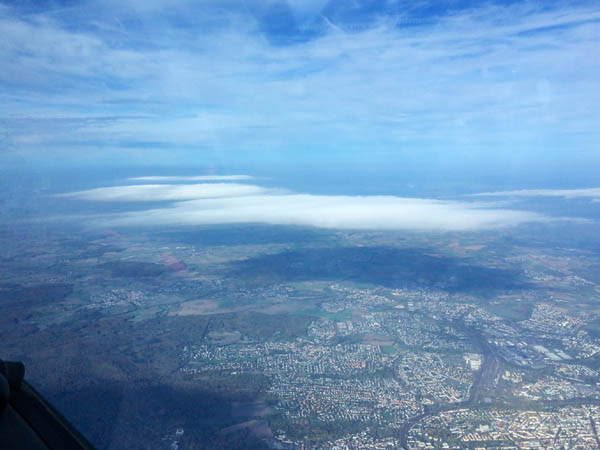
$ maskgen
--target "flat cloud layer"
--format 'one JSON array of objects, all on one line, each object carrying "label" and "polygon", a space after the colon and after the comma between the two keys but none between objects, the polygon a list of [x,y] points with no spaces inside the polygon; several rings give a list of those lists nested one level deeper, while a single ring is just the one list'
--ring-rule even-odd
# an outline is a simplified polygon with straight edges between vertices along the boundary
[{"label": "flat cloud layer", "polygon": [[472,196],[491,197],[552,197],[575,198],[587,198],[600,199],[600,188],[588,188],[584,189],[540,189],[524,190],[502,191],[473,194]]},{"label": "flat cloud layer", "polygon": [[238,181],[251,180],[253,177],[246,175],[209,175],[205,176],[151,176],[137,177],[129,178],[130,181],[155,182],[162,182],[185,181]]},{"label": "flat cloud layer", "polygon": [[258,223],[274,225],[297,225],[336,229],[426,230],[459,231],[502,228],[529,222],[550,220],[544,216],[531,212],[497,208],[493,203],[467,202],[383,196],[333,196],[290,193],[282,190],[269,190],[252,185],[216,183],[214,184],[117,186],[70,193],[61,196],[87,200],[130,202],[154,200],[170,200],[175,202],[165,207],[115,215],[98,221],[100,226],[135,226],[206,225],[249,223]]},{"label": "flat cloud layer", "polygon": [[123,202],[166,201],[222,197],[233,197],[243,195],[250,195],[267,192],[267,190],[258,186],[232,183],[206,183],[204,184],[174,185],[170,184],[140,185],[118,186],[100,188],[63,194],[59,194],[58,197],[67,197],[85,200]]}]

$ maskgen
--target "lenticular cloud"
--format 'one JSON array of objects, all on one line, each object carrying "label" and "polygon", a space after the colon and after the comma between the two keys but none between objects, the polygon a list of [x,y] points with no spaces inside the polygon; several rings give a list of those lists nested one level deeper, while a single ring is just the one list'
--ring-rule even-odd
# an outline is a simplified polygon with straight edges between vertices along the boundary
[{"label": "lenticular cloud", "polygon": [[201,184],[166,184],[105,187],[60,195],[66,197],[94,201],[133,202],[154,201],[167,201],[164,207],[113,215],[100,220],[102,226],[143,226],[204,225],[258,223],[274,225],[296,225],[338,229],[422,230],[459,231],[501,228],[528,222],[549,220],[544,216],[531,212],[497,208],[494,204],[490,203],[410,198],[391,196],[338,196],[301,194],[280,190],[266,189],[256,185],[232,183],[205,183]]},{"label": "lenticular cloud", "polygon": [[253,179],[253,177],[246,175],[204,175],[202,176],[146,176],[129,178],[130,181],[151,182],[171,182],[202,181],[245,181]]},{"label": "lenticular cloud", "polygon": [[471,195],[471,196],[482,197],[561,197],[566,199],[579,198],[589,198],[597,200],[600,199],[600,188],[586,188],[584,189],[530,189],[524,190],[502,191],[480,193]]},{"label": "lenticular cloud", "polygon": [[170,201],[208,198],[231,197],[251,195],[267,192],[267,190],[257,186],[251,185],[231,183],[205,183],[201,184],[186,184],[182,185],[164,184],[118,186],[99,188],[58,195],[62,197],[68,197],[85,200],[121,202]]}]

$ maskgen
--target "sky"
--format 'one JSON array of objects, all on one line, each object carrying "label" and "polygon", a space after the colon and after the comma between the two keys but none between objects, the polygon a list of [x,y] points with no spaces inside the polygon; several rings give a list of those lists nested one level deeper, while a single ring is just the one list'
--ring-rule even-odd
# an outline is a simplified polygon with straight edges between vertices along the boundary
[{"label": "sky", "polygon": [[0,166],[163,166],[232,167],[240,173],[252,173],[252,168],[274,165],[303,165],[425,168],[443,173],[548,169],[553,174],[571,167],[574,178],[579,171],[600,169],[600,6],[595,2],[441,2],[288,0],[206,1],[76,1],[0,2]]}]

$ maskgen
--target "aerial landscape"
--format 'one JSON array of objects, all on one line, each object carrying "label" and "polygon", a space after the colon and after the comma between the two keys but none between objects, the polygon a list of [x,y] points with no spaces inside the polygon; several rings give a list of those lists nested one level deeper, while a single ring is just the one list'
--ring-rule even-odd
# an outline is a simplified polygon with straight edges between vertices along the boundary
[{"label": "aerial landscape", "polygon": [[[123,225],[130,212],[111,213],[102,228],[85,221],[69,225],[59,220],[2,228],[2,283],[0,293],[6,311],[0,319],[7,355],[24,360],[38,386],[98,447],[135,448],[255,447],[259,448],[596,448],[599,442],[597,424],[600,419],[600,238],[581,238],[596,229],[593,223],[565,220],[523,224],[509,229],[440,231],[344,230],[327,228],[257,224],[179,226]],[[57,201],[72,202],[75,195],[59,195]],[[87,198],[92,191],[78,191],[78,198]],[[199,184],[182,184],[196,191]],[[202,183],[202,193],[212,184]]]},{"label": "aerial landscape", "polygon": [[[69,435],[100,450],[151,449],[332,449],[590,450],[600,448],[600,17],[598,2],[562,0],[550,1],[259,0],[155,1],[0,0],[0,361],[23,361],[26,381],[76,430]],[[0,363],[0,448],[4,448],[9,407],[16,409],[15,384]],[[58,446],[25,418],[49,450]]]}]

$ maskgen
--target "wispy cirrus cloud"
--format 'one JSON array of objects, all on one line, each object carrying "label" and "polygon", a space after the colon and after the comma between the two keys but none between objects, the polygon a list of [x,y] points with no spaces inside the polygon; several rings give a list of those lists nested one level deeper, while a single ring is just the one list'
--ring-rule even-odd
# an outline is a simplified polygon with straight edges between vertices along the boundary
[{"label": "wispy cirrus cloud", "polygon": [[356,196],[300,194],[283,190],[265,189],[258,186],[229,183],[190,185],[149,185],[117,186],[64,194],[63,197],[95,201],[133,202],[162,200],[171,202],[163,207],[114,215],[103,218],[93,217],[96,226],[153,226],[164,227],[180,225],[208,225],[254,223],[274,225],[293,225],[337,229],[464,231],[504,228],[530,222],[543,222],[551,219],[539,214],[502,208],[493,203],[407,198],[392,196]]},{"label": "wispy cirrus cloud", "polygon": [[[535,3],[495,4],[457,10],[420,13],[417,7],[391,2],[379,15],[350,5],[343,10],[317,1],[301,7],[298,2],[176,2],[167,4],[135,2],[125,7],[117,2],[100,3],[88,0],[77,8],[33,12],[5,6],[0,12],[0,30],[3,37],[0,59],[5,62],[1,76],[0,132],[4,150],[40,156],[56,154],[76,158],[83,152],[139,161],[173,162],[173,154],[192,159],[203,157],[216,161],[230,161],[241,155],[256,158],[266,152],[286,152],[308,158],[334,151],[350,157],[375,149],[371,154],[391,154],[401,148],[421,159],[424,147],[451,153],[465,148],[477,150],[470,157],[483,159],[489,154],[511,154],[542,148],[558,153],[591,148],[599,142],[598,115],[600,68],[594,60],[600,44],[600,11],[592,5],[559,2],[548,8]],[[271,15],[273,8],[290,14]],[[27,124],[37,119],[34,129]]]}]

